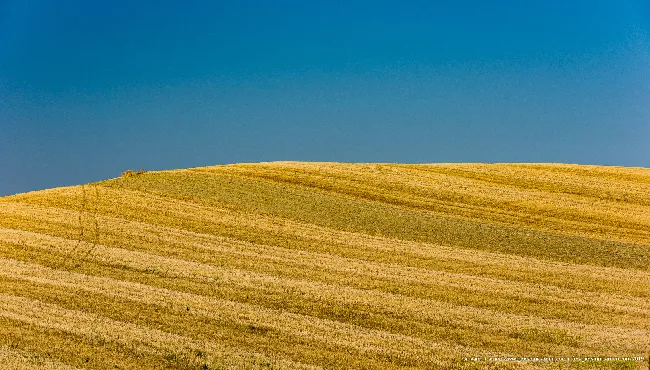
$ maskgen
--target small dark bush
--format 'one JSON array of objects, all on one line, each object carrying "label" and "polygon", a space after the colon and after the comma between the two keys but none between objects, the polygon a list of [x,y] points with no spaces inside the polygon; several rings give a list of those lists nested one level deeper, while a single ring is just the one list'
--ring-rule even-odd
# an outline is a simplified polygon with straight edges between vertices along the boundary
[{"label": "small dark bush", "polygon": [[136,172],[132,170],[129,169],[121,173],[122,177],[130,177],[132,176],[144,174],[146,171],[143,169],[141,169]]}]

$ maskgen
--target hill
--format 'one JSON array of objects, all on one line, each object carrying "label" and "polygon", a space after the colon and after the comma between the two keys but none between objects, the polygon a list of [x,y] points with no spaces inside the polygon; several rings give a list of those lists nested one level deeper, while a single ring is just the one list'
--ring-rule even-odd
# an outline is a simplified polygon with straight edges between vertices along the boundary
[{"label": "hill", "polygon": [[647,356],[650,349],[650,169],[549,164],[456,164],[422,165],[277,162],[206,167],[132,175],[91,184],[39,191],[0,198],[0,361],[9,367],[88,368],[315,368],[594,368],[636,368],[640,361],[557,362],[465,361],[466,357],[546,357]]}]

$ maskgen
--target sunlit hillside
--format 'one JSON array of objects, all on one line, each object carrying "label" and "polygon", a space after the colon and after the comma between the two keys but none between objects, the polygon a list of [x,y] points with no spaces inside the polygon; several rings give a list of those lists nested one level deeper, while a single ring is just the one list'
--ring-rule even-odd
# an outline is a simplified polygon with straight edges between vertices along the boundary
[{"label": "sunlit hillside", "polygon": [[[174,369],[271,368],[645,368],[650,350],[650,169],[567,165],[479,164],[406,165],[280,162],[219,166],[138,174],[91,184],[40,191],[0,198],[0,362],[2,368]],[[645,356],[643,361],[467,361],[468,357],[626,357]]]}]

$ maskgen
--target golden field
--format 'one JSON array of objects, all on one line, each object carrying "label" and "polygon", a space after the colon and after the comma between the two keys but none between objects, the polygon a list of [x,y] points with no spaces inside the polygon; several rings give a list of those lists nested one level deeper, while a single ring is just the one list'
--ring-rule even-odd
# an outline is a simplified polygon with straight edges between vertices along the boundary
[{"label": "golden field", "polygon": [[[549,164],[446,164],[424,165],[277,162],[218,166],[137,174],[91,184],[0,197],[0,368],[91,369],[346,368],[505,369],[548,368],[646,368],[650,351],[650,169]],[[627,357],[646,356],[643,361],[469,361],[464,358],[565,357]]]}]

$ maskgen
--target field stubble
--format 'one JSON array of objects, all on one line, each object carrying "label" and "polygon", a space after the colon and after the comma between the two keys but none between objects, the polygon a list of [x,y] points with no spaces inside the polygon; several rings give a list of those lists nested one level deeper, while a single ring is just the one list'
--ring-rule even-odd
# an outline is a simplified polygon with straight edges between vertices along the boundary
[{"label": "field stubble", "polygon": [[547,362],[463,361],[467,357],[625,357],[649,355],[650,340],[650,169],[563,165],[402,165],[280,162],[209,167],[138,174],[87,185],[46,190],[0,198],[0,337],[0,361],[11,367],[60,368],[266,368],[637,368],[640,361]]}]

